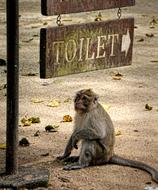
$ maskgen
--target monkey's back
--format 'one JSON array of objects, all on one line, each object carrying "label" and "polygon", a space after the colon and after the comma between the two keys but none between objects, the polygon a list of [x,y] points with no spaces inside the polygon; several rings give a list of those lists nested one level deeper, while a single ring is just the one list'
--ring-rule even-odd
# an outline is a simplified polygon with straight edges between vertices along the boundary
[{"label": "monkey's back", "polygon": [[102,106],[103,105],[98,104],[98,109],[100,112],[100,116],[99,120],[100,118],[102,122],[102,130],[104,130],[104,135],[103,142],[105,146],[106,150],[105,153],[105,157],[106,161],[110,161],[109,160],[114,154],[114,149],[115,139],[115,135],[113,123],[109,115]]}]

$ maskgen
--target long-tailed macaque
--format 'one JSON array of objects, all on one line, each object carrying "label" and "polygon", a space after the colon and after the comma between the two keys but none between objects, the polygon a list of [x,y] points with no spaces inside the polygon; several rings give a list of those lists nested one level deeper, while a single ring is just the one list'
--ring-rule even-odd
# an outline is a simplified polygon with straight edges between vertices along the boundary
[{"label": "long-tailed macaque", "polygon": [[[99,104],[98,100],[98,96],[90,89],[85,89],[78,91],[74,100],[74,105],[76,113],[75,119],[74,130],[70,138],[66,147],[63,155],[58,157],[57,159],[63,160],[67,162],[72,162],[73,164],[64,167],[65,170],[72,170],[79,169],[90,166],[106,164],[110,163],[120,165],[132,167],[144,170],[151,174],[154,181],[158,182],[158,171],[146,164],[141,162],[125,159],[114,154],[114,148],[115,138],[114,129],[112,121],[110,117],[103,107]],[[81,150],[79,156],[69,156],[74,148],[78,149],[77,144],[81,139]]]}]

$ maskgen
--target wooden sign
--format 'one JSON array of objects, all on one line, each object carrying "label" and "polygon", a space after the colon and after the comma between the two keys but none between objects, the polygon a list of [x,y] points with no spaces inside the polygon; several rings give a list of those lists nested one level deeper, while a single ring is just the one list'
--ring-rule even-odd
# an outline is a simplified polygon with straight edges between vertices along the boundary
[{"label": "wooden sign", "polygon": [[97,22],[64,26],[56,27],[45,28],[41,29],[40,44],[40,74],[41,78],[47,78],[69,74],[82,72],[108,68],[113,67],[123,66],[131,64],[132,58],[132,54],[134,26],[134,18],[128,18],[126,19],[120,19],[108,21]]},{"label": "wooden sign", "polygon": [[135,0],[41,0],[41,10],[42,14],[48,16],[53,15],[64,14],[82,12],[89,11],[102,10],[106,9],[122,7],[131,6],[135,5]]}]

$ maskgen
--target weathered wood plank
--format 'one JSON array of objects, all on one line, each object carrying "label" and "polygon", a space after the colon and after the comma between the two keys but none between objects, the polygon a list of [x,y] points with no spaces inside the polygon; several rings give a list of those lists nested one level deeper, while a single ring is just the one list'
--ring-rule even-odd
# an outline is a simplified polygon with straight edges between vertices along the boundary
[{"label": "weathered wood plank", "polygon": [[41,0],[41,11],[43,15],[47,15],[48,16],[53,15],[64,14],[82,12],[89,11],[102,10],[106,9],[122,7],[131,6],[135,5],[135,0]]},{"label": "weathered wood plank", "polygon": [[96,22],[64,26],[56,27],[45,28],[41,29],[40,44],[40,74],[41,78],[47,78],[69,74],[82,72],[108,68],[112,67],[116,67],[123,66],[131,64],[132,58],[133,39],[134,27],[134,18],[127,18],[101,22]]}]

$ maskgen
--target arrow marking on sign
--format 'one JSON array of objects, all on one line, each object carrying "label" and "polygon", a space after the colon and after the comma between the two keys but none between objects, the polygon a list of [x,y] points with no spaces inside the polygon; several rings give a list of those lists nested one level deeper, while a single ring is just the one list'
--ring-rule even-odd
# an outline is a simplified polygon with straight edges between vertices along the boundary
[{"label": "arrow marking on sign", "polygon": [[128,28],[127,30],[127,34],[123,35],[122,40],[122,46],[121,50],[122,52],[125,51],[125,55],[126,57],[129,50],[131,42],[130,33]]}]

